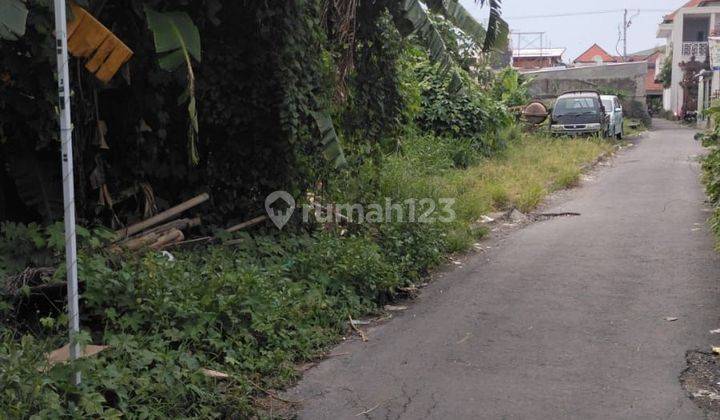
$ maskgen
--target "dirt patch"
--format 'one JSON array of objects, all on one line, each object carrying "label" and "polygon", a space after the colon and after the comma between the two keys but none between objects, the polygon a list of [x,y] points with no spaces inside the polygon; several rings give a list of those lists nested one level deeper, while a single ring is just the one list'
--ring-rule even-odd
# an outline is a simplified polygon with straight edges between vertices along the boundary
[{"label": "dirt patch", "polygon": [[694,350],[686,352],[687,367],[682,373],[679,378],[682,386],[687,391],[688,395],[696,404],[707,412],[710,418],[720,418],[720,357],[711,353]]}]

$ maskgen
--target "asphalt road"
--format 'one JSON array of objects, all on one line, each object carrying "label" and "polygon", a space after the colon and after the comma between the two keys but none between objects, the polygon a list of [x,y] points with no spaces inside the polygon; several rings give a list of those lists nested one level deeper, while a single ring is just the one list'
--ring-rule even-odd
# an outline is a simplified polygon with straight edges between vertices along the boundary
[{"label": "asphalt road", "polygon": [[334,350],[340,354],[309,370],[300,384],[287,395],[303,400],[300,419],[426,419],[694,419],[706,416],[683,392],[677,378],[685,366],[685,350],[720,344],[720,336],[709,335],[711,329],[720,328],[720,260],[713,250],[714,241],[704,223],[708,216],[696,158],[703,150],[692,138],[693,131],[657,120],[655,128],[634,147],[618,155],[609,167],[598,168],[583,185],[551,203],[547,211],[572,211],[583,215],[541,221],[490,242],[491,250],[469,257],[463,266],[445,273],[425,289],[415,304],[392,320],[368,331],[369,341],[349,340]]}]

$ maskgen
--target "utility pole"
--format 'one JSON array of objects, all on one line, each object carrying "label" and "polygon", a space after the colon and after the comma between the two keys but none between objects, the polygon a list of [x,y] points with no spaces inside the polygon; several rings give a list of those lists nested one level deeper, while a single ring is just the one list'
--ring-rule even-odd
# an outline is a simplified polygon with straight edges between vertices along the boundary
[{"label": "utility pole", "polygon": [[[70,360],[77,360],[80,355],[80,348],[77,338],[79,331],[79,310],[77,257],[76,246],[73,156],[72,137],[72,125],[70,103],[70,81],[68,65],[66,0],[54,0],[57,65],[57,72],[59,99],[59,123],[60,127],[63,185],[65,241],[67,284],[69,336],[69,350]],[[72,384],[80,385],[81,377],[80,371],[75,371],[72,377]]]},{"label": "utility pole", "polygon": [[624,9],[624,13],[623,34],[623,61],[626,62],[627,60],[627,31],[629,26],[628,17],[628,9]]},{"label": "utility pole", "polygon": [[628,17],[629,12],[628,9],[624,9],[624,14],[623,23],[622,34],[621,34],[623,42],[623,61],[627,63],[628,55],[627,51],[628,37],[628,30],[632,24],[634,18],[640,15],[640,9],[632,16]]}]

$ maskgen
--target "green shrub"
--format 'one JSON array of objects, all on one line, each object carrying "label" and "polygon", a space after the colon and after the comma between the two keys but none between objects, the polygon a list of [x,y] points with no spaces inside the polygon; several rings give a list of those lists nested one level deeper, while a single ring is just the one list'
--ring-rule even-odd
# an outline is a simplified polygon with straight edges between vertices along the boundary
[{"label": "green shrub", "polygon": [[528,79],[516,70],[508,67],[498,72],[492,86],[492,95],[495,100],[504,104],[510,107],[525,105],[530,99],[528,88]]},{"label": "green shrub", "polygon": [[[715,105],[705,111],[706,115],[713,120],[714,128],[703,133],[698,133],[695,138],[702,142],[703,146],[708,147],[711,151],[702,159],[703,180],[708,198],[708,200],[714,208],[713,216],[710,221],[713,230],[718,238],[720,238],[720,123],[720,108],[716,103]],[[720,249],[720,240],[718,243],[718,249]]]},{"label": "green shrub", "polygon": [[489,94],[481,90],[477,83],[466,77],[463,81],[463,88],[458,92],[454,92],[449,89],[450,81],[449,76],[440,72],[437,66],[431,64],[425,57],[416,57],[414,68],[421,90],[422,107],[417,119],[418,126],[426,131],[435,133],[439,136],[457,139],[466,139],[472,142],[475,148],[485,155],[490,155],[505,147],[500,137],[500,133],[503,128],[509,125],[512,119],[504,104],[496,100]]},{"label": "green shrub", "polygon": [[[343,237],[328,233],[302,234],[253,238],[246,235],[237,247],[213,246],[201,252],[176,252],[172,261],[156,253],[118,261],[98,251],[82,253],[78,270],[83,283],[81,325],[91,330],[83,334],[84,340],[111,345],[110,349],[70,366],[57,366],[42,374],[37,371],[45,362],[43,354],[65,342],[64,324],[67,320],[61,307],[39,314],[47,330],[24,336],[3,326],[0,332],[0,383],[4,393],[0,403],[0,412],[52,416],[110,417],[122,414],[149,418],[172,417],[243,417],[252,414],[252,397],[260,392],[256,386],[279,387],[296,377],[295,363],[312,358],[337,340],[346,329],[348,316],[357,317],[372,311],[393,297],[395,289],[440,260],[442,250],[437,244],[437,233],[400,224],[383,226],[376,239],[366,235]],[[200,373],[203,367],[229,373],[230,379],[221,383]],[[79,389],[69,383],[71,369],[80,369],[85,379]]]}]

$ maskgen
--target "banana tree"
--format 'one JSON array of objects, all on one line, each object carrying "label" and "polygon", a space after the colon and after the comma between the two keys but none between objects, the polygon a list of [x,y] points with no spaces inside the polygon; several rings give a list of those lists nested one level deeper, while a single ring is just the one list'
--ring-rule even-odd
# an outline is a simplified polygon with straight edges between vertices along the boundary
[{"label": "banana tree", "polygon": [[396,0],[389,9],[401,34],[407,36],[416,33],[420,35],[420,39],[425,45],[430,55],[431,60],[439,63],[444,71],[453,71],[453,79],[457,78],[455,66],[439,33],[432,23],[426,9],[442,16],[467,35],[471,37],[478,45],[482,45],[482,52],[488,52],[506,47],[509,30],[507,23],[501,18],[501,0],[475,0],[482,6],[489,5],[490,11],[488,26],[487,30],[461,5],[455,0]]},{"label": "banana tree", "polygon": [[[457,28],[473,39],[477,44],[482,46],[482,51],[502,50],[507,46],[509,31],[508,25],[501,17],[501,0],[475,0],[481,6],[489,6],[490,11],[487,30],[456,0],[385,0],[384,6],[391,15],[400,34],[405,37],[416,34],[427,50],[432,61],[439,64],[443,72],[451,74],[450,90],[457,91],[462,85],[458,67],[450,54],[440,34],[428,15],[428,11],[441,15]],[[358,1],[344,4],[341,10],[337,9],[337,4],[329,0],[325,9],[335,6],[337,15],[342,17],[336,30],[340,34],[339,39],[349,43],[344,48],[350,55],[356,48],[354,31],[356,27],[354,20],[357,16]],[[342,156],[342,149],[334,146],[340,145],[333,131],[320,129],[325,133],[323,143],[332,146],[330,150]],[[353,63],[352,56],[343,58],[343,63]],[[329,120],[323,117],[323,127],[327,127]],[[342,69],[339,74],[346,75],[348,69]],[[344,161],[343,157],[337,161]]]},{"label": "banana tree", "polygon": [[488,25],[487,30],[455,0],[424,0],[425,5],[433,12],[442,15],[447,19],[455,26],[473,39],[477,44],[482,46],[483,52],[488,52],[494,49],[499,49],[504,48],[507,44],[507,38],[509,29],[507,23],[501,18],[501,0],[475,0],[482,6],[488,5],[490,9]]},{"label": "banana tree", "polygon": [[[506,48],[509,29],[507,23],[501,18],[501,0],[475,0],[480,6],[488,5],[490,10],[487,30],[456,0],[386,0],[383,5],[391,15],[398,30],[402,36],[418,35],[418,40],[423,43],[432,61],[439,64],[443,72],[452,74],[451,89],[458,89],[460,85],[460,79],[457,66],[450,55],[442,37],[430,18],[428,12],[435,13],[443,17],[454,26],[473,40],[485,52]],[[352,32],[355,27],[354,23],[348,23],[348,19],[354,19],[357,11],[344,9],[334,11],[343,18],[337,20],[341,25],[335,29],[340,35],[340,39],[351,43],[344,48],[351,55],[357,46],[351,44],[356,38]],[[346,57],[342,62],[353,63],[352,57]],[[358,7],[358,2],[354,2],[354,7]],[[341,71],[343,75],[348,71]]]},{"label": "banana tree", "polygon": [[178,98],[178,103],[187,103],[189,121],[188,130],[188,153],[191,163],[195,165],[200,161],[197,147],[199,128],[195,94],[195,80],[192,59],[201,62],[201,45],[199,31],[188,15],[184,12],[157,12],[145,5],[145,12],[149,29],[153,34],[156,52],[159,54],[158,63],[163,70],[174,71],[184,66],[188,83],[185,92]]}]

